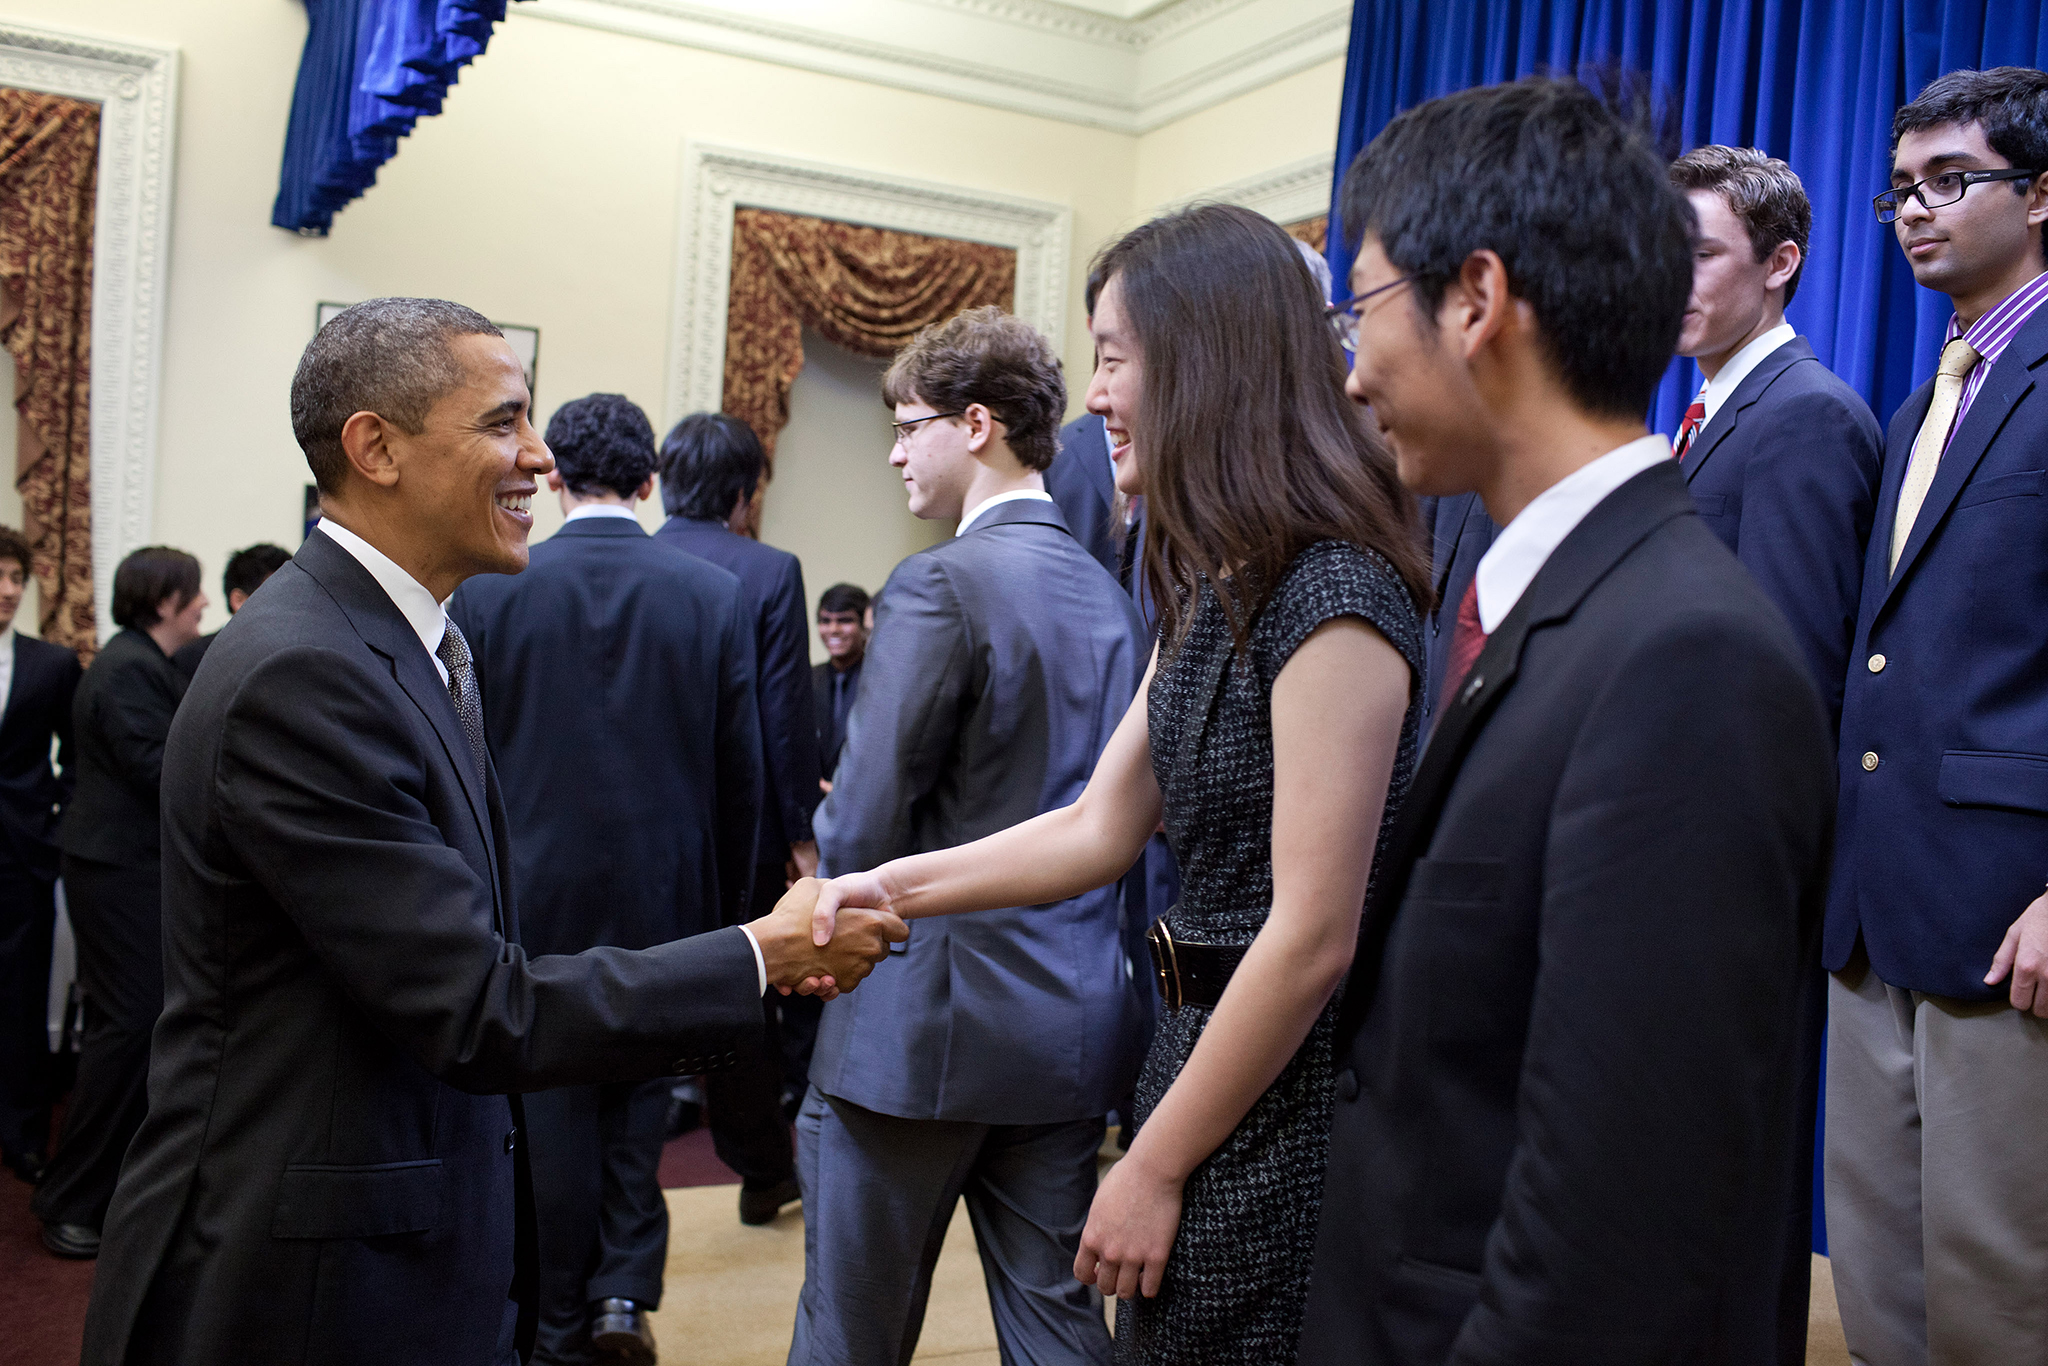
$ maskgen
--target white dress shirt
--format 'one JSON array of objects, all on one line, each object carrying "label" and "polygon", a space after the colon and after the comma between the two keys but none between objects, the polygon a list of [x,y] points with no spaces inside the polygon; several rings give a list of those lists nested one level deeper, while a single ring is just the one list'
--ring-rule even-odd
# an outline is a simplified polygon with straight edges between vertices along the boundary
[{"label": "white dress shirt", "polygon": [[[450,681],[447,670],[436,654],[449,624],[443,605],[416,579],[370,543],[332,519],[322,517],[317,528],[358,561],[380,585],[419,638],[444,686]],[[768,987],[764,957],[751,928],[741,925],[755,957],[760,992],[764,995]]]},{"label": "white dress shirt", "polygon": [[617,517],[638,522],[637,516],[630,507],[607,503],[585,503],[569,511],[565,516],[564,523],[586,518],[605,517]]},{"label": "white dress shirt", "polygon": [[1490,635],[1508,615],[1554,550],[1598,504],[1635,475],[1671,458],[1671,443],[1659,434],[1646,435],[1594,460],[1540,493],[1498,535],[1480,561],[1474,574],[1481,629]]},{"label": "white dress shirt", "polygon": [[0,716],[4,716],[10,697],[15,655],[15,631],[11,624],[0,632]]},{"label": "white dress shirt", "polygon": [[1019,489],[991,496],[967,511],[956,529],[956,537],[965,534],[979,518],[992,509],[1004,503],[1021,500],[1037,500],[1052,502],[1051,495],[1040,489]]},{"label": "white dress shirt", "polygon": [[1734,391],[1763,360],[1797,335],[1791,324],[1781,323],[1757,337],[1735,354],[1701,390],[1701,401],[1705,407],[1702,428],[1713,421],[1720,408]]}]

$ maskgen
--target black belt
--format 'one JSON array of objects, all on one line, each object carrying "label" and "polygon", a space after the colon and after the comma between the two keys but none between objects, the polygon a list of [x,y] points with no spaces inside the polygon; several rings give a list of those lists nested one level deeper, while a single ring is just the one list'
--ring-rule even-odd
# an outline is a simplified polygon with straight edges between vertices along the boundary
[{"label": "black belt", "polygon": [[1152,924],[1146,935],[1155,970],[1155,978],[1164,1004],[1170,1008],[1189,1006],[1215,1007],[1249,946],[1196,943],[1174,939],[1164,916]]}]

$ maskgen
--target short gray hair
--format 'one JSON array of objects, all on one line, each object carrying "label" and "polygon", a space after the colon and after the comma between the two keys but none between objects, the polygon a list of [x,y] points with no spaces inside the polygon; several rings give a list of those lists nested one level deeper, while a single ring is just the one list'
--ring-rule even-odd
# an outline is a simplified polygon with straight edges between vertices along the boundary
[{"label": "short gray hair", "polygon": [[369,410],[415,435],[423,429],[427,413],[442,396],[462,383],[465,376],[448,349],[452,338],[469,335],[503,336],[494,323],[470,308],[440,299],[380,298],[353,305],[326,322],[304,352],[290,388],[293,431],[322,493],[338,492],[347,464],[340,433],[350,416]]}]

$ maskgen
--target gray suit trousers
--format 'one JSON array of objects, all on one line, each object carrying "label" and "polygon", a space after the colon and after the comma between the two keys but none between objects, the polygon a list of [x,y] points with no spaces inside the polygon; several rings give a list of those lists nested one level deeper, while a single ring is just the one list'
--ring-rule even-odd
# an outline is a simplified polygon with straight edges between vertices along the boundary
[{"label": "gray suit trousers", "polygon": [[1968,1003],[1893,987],[1878,979],[1860,946],[1844,970],[1831,976],[1825,1151],[1825,1191],[1832,1270],[1851,1359],[1860,1366],[2003,1366],[2048,1362],[2048,1161],[2040,1138],[2048,1123],[2048,1021],[2017,1012],[2006,999]]},{"label": "gray suit trousers", "polygon": [[1112,1352],[1099,1291],[1076,1281],[1072,1273],[1080,1236],[1096,1186],[1096,1156],[1104,1131],[1103,1119],[1011,1126],[892,1117],[823,1094],[813,1085],[798,1120],[798,1170],[804,1195],[806,1273],[789,1360],[790,1366],[903,1366],[916,1350],[937,1259],[954,1209],[964,1195],[981,1256],[1004,1366],[1107,1365]]}]

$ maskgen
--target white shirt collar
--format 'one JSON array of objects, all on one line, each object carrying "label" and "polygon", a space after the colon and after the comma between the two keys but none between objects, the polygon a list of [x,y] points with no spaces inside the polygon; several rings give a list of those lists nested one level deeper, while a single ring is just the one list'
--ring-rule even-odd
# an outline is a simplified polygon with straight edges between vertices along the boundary
[{"label": "white shirt collar", "polygon": [[987,512],[1004,503],[1029,499],[1049,502],[1053,501],[1049,494],[1040,489],[1020,489],[994,495],[982,501],[966,512],[956,530],[956,536],[963,535]]},{"label": "white shirt collar", "polygon": [[1668,439],[1652,433],[1597,458],[1538,494],[1499,534],[1476,567],[1475,582],[1481,629],[1490,635],[1508,615],[1554,550],[1599,503],[1634,476],[1672,457]]},{"label": "white shirt collar", "polygon": [[637,522],[637,516],[631,508],[616,504],[600,503],[587,503],[578,506],[567,513],[564,519],[564,524],[580,519],[602,517],[618,517]]},{"label": "white shirt collar", "polygon": [[355,558],[384,590],[415,632],[444,684],[448,681],[447,670],[436,654],[448,626],[448,619],[442,606],[424,586],[382,552],[358,535],[332,519],[323,517],[317,528]]},{"label": "white shirt collar", "polygon": [[10,697],[15,651],[15,629],[11,623],[5,628],[0,630],[0,715],[4,715]]},{"label": "white shirt collar", "polygon": [[1782,322],[1754,339],[1735,354],[1700,392],[1705,411],[1702,426],[1713,421],[1720,408],[1734,391],[1763,360],[1797,335],[1795,329],[1789,324]]}]

